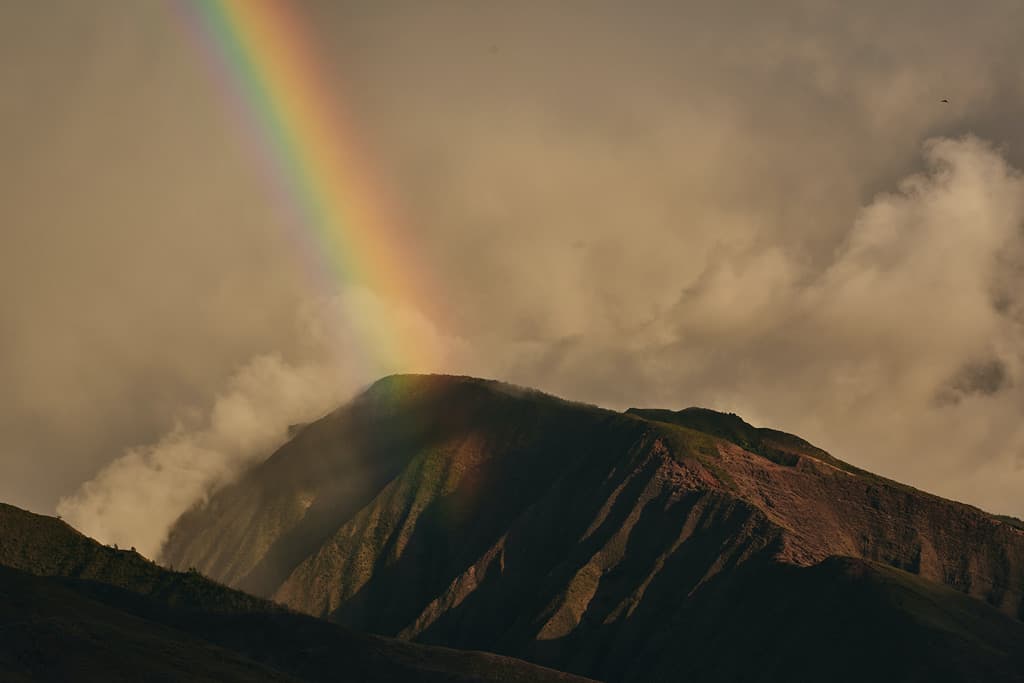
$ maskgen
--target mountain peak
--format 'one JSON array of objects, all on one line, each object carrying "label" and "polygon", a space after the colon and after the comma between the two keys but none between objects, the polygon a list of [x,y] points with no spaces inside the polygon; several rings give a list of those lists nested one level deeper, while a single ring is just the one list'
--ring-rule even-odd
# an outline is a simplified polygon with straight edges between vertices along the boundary
[{"label": "mountain peak", "polygon": [[356,396],[355,402],[379,402],[414,401],[426,398],[435,399],[461,392],[476,392],[476,396],[492,394],[513,397],[568,402],[562,399],[535,389],[496,380],[463,375],[439,374],[420,374],[400,373],[386,376],[374,382]]}]

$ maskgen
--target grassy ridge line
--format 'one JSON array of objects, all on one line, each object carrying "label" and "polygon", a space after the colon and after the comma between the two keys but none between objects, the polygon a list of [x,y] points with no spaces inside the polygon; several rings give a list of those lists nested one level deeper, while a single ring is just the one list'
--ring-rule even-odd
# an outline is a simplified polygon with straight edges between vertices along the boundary
[{"label": "grassy ridge line", "polygon": [[[291,611],[274,603],[223,586],[193,571],[177,572],[164,569],[135,552],[102,546],[61,521],[0,503],[0,596],[5,596],[0,627],[14,628],[26,636],[19,642],[0,640],[0,680],[55,680],[138,680],[144,673],[166,680],[233,681],[424,681],[428,683],[524,683],[531,681],[582,683],[589,680],[501,656],[413,644],[357,632]],[[47,657],[33,649],[36,641],[52,643]],[[63,675],[67,671],[90,666],[96,669],[81,676]],[[115,661],[111,679],[100,675]],[[60,642],[73,649],[61,650]]]}]

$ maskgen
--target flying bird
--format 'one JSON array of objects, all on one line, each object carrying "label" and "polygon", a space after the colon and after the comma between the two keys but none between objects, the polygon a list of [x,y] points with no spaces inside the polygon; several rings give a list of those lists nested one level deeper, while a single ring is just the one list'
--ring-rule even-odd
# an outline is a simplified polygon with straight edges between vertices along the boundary
[{"label": "flying bird", "polygon": [[949,100],[944,98],[944,99],[941,100],[942,103],[949,103]]}]

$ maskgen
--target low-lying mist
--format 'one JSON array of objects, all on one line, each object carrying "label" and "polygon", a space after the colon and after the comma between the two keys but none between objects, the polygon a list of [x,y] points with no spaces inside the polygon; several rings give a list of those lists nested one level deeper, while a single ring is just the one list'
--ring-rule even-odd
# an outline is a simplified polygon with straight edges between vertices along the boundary
[{"label": "low-lying mist", "polygon": [[[296,328],[313,357],[296,362],[286,361],[280,353],[260,354],[249,361],[230,377],[206,414],[199,410],[183,413],[171,430],[152,443],[128,448],[72,494],[59,500],[56,511],[75,528],[103,542],[133,547],[148,557],[156,558],[170,528],[179,515],[285,442],[289,427],[318,418],[382,375],[407,365],[396,349],[365,348],[365,339],[391,334],[414,341],[420,356],[443,364],[442,341],[428,322],[415,313],[390,306],[363,288],[350,287],[337,297],[305,309]],[[455,342],[443,342],[451,349]]]}]

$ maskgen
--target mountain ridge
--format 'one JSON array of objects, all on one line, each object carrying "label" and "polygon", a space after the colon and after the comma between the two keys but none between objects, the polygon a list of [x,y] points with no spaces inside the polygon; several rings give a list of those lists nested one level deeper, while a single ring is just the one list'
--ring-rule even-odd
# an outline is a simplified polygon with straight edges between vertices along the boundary
[{"label": "mountain ridge", "polygon": [[174,572],[160,567],[134,552],[105,547],[58,520],[0,503],[0,632],[0,679],[13,681],[64,680],[101,681],[165,680],[263,682],[338,681],[368,682],[415,681],[442,683],[549,681],[553,683],[587,683],[585,679],[494,654],[429,647],[355,632],[217,584],[194,571]]},{"label": "mountain ridge", "polygon": [[[841,583],[848,572],[834,557],[881,567],[862,572],[879,596],[898,580],[885,567],[907,573],[911,595],[928,595],[932,584],[948,586],[1016,625],[1024,614],[1024,533],[1010,523],[972,507],[945,500],[850,466],[798,437],[749,425],[739,417],[705,410],[615,412],[488,380],[440,376],[392,376],[376,383],[350,403],[311,424],[273,456],[178,521],[163,554],[167,560],[189,563],[305,612],[369,631],[417,641],[513,654],[546,665],[609,680],[643,680],[640,656],[670,663],[679,653],[669,626],[714,585],[771,576],[805,599],[781,567],[824,573]],[[251,569],[218,575],[217,552],[233,557]],[[664,650],[652,652],[650,642],[665,642]],[[877,599],[898,615],[902,607]]]}]

